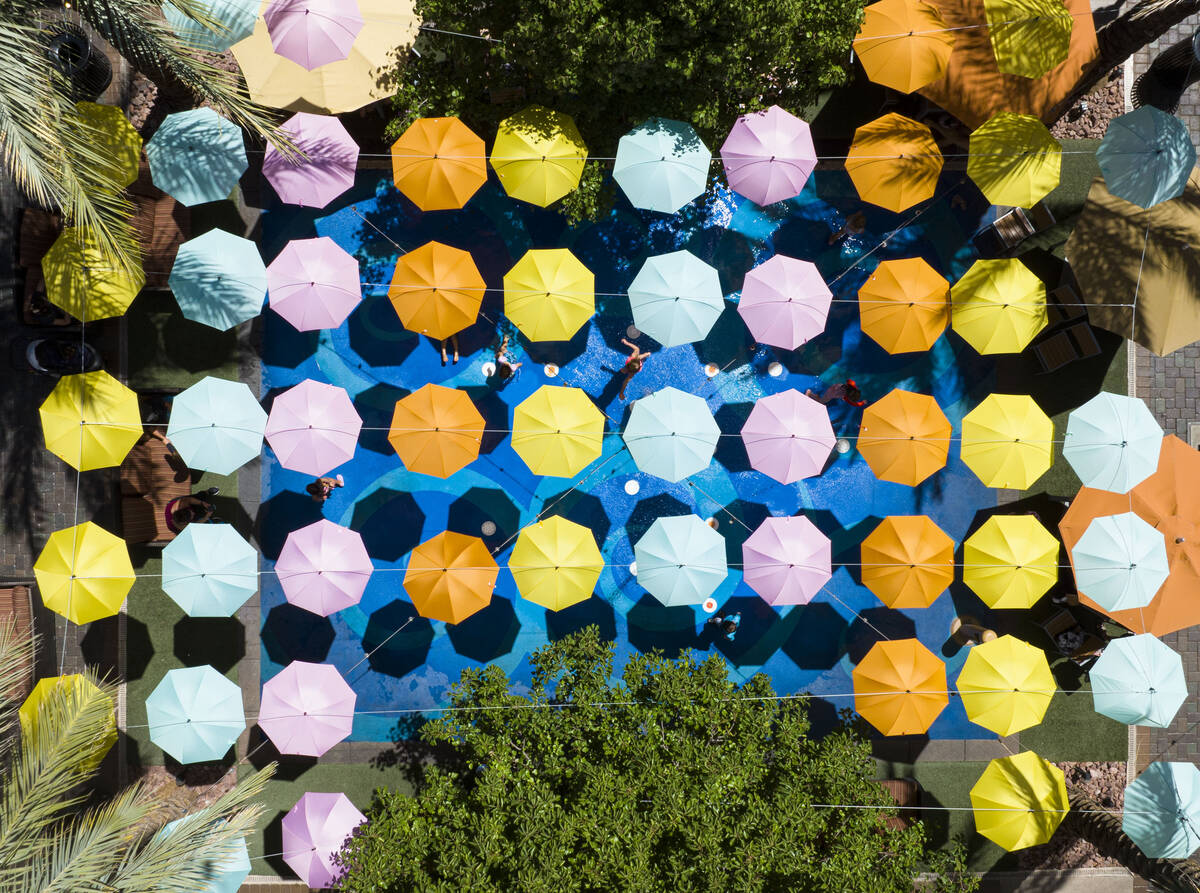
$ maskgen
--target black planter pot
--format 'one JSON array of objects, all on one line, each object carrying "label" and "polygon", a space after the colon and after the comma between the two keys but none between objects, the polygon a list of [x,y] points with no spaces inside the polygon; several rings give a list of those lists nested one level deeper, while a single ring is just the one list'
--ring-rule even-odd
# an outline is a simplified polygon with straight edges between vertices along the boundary
[{"label": "black planter pot", "polygon": [[94,101],[107,89],[112,79],[112,68],[108,58],[94,45],[82,29],[72,23],[60,22],[51,26],[46,35],[47,55],[53,65],[69,82],[72,97],[77,101]]}]

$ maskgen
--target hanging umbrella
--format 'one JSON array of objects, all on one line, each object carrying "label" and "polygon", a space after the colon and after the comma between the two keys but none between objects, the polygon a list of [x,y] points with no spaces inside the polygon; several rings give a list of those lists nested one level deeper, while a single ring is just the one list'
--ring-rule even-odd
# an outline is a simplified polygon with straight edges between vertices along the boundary
[{"label": "hanging umbrella", "polygon": [[288,534],[275,565],[275,571],[288,602],[320,616],[328,616],[358,603],[373,571],[372,562],[358,532],[322,519]]},{"label": "hanging umbrella", "polygon": [[95,703],[104,705],[108,714],[103,731],[96,741],[88,743],[92,754],[77,767],[80,772],[96,770],[118,739],[115,708],[112,698],[104,693],[82,674],[70,674],[40,679],[18,709],[18,716],[22,737],[27,741],[32,739],[38,729],[40,712],[56,696],[73,704]]},{"label": "hanging umbrella", "polygon": [[983,0],[989,36],[999,72],[1033,79],[1039,78],[1066,60],[1069,52],[1074,21],[1062,0]]},{"label": "hanging umbrella", "polygon": [[629,286],[628,291],[634,325],[644,333],[657,340],[666,348],[704,340],[726,306],[717,270],[686,250],[648,257]]},{"label": "hanging umbrella", "polygon": [[185,206],[192,206],[228,198],[249,166],[241,128],[209,108],[205,107],[167,115],[144,148],[153,184]]},{"label": "hanging umbrella", "polygon": [[489,605],[498,574],[496,562],[482,539],[453,532],[442,532],[413,549],[403,581],[404,588],[421,616],[449,623],[459,623]]},{"label": "hanging umbrella", "polygon": [[1015,755],[991,760],[970,793],[976,828],[980,834],[1010,852],[1048,842],[1070,808],[1063,772],[1030,750]]},{"label": "hanging umbrella", "polygon": [[486,285],[469,252],[432,241],[400,256],[388,290],[388,296],[404,328],[440,339],[446,339],[476,322]]},{"label": "hanging umbrella", "polygon": [[942,77],[946,70],[955,41],[955,34],[947,26],[936,8],[923,0],[882,0],[867,6],[853,48],[870,80],[903,93],[910,93]]},{"label": "hanging umbrella", "polygon": [[777,606],[809,603],[831,578],[831,542],[809,519],[803,516],[767,517],[743,543],[743,576],[747,585],[769,604]]},{"label": "hanging umbrella", "polygon": [[1102,141],[1096,152],[1096,159],[1105,182],[1111,194],[1143,208],[1149,208],[1161,202],[1179,197],[1187,186],[1189,175],[1196,163],[1197,157],[1187,126],[1177,117],[1147,104],[1110,121]]},{"label": "hanging umbrella", "polygon": [[485,422],[466,392],[434,384],[428,384],[396,402],[387,438],[408,470],[445,479],[478,458]]},{"label": "hanging umbrella", "polygon": [[508,563],[521,596],[552,611],[557,611],[590,598],[604,566],[604,562],[591,531],[559,516],[552,516],[521,529]]},{"label": "hanging umbrella", "polygon": [[604,430],[604,416],[584,391],[578,388],[544,385],[514,408],[512,447],[534,474],[561,477],[572,477],[600,456]]},{"label": "hanging umbrella", "polygon": [[981,354],[1020,353],[1046,325],[1046,287],[1018,258],[977,260],[951,288],[953,330]]},{"label": "hanging umbrella", "polygon": [[281,821],[283,859],[305,884],[314,889],[323,889],[332,886],[346,869],[334,860],[353,830],[366,821],[366,817],[356,809],[343,793],[306,792]]},{"label": "hanging umbrella", "polygon": [[135,579],[134,573],[125,541],[92,522],[85,523],[51,533],[33,567],[43,605],[52,611],[80,625],[117,614]]},{"label": "hanging umbrella", "polygon": [[[208,879],[204,886],[194,893],[239,893],[252,870],[248,849],[244,838],[238,838],[230,842],[222,857],[210,859],[207,863]],[[194,819],[189,816],[166,823],[154,837],[158,838],[165,837],[176,827],[194,820],[204,821],[204,818]]]},{"label": "hanging umbrella", "polygon": [[1030,608],[1057,582],[1059,542],[1033,515],[993,515],[963,543],[964,570],[963,580],[990,608]]},{"label": "hanging umbrella", "polygon": [[961,458],[986,486],[1013,489],[1027,489],[1052,465],[1053,423],[1028,395],[991,394],[963,418],[962,431]]},{"label": "hanging umbrella", "polygon": [[266,269],[254,242],[214,228],[203,235],[184,242],[180,247],[169,278],[169,285],[181,310],[186,318],[222,331],[228,330],[259,315],[266,295],[267,285]]},{"label": "hanging umbrella", "polygon": [[696,515],[657,518],[634,545],[637,582],[666,607],[702,604],[720,585],[728,575],[724,538]]},{"label": "hanging umbrella", "polygon": [[142,138],[121,110],[115,106],[85,102],[76,102],[75,111],[87,141],[101,158],[98,171],[106,180],[119,187],[129,186],[137,180],[139,172]]},{"label": "hanging umbrella", "polygon": [[757,342],[791,350],[797,348],[824,331],[833,296],[813,263],[779,255],[775,255],[746,274],[737,310]]},{"label": "hanging umbrella", "polygon": [[102,369],[92,372],[63,375],[39,408],[39,416],[47,449],[77,470],[84,471],[120,465],[130,450],[142,435],[142,423],[136,394]]},{"label": "hanging umbrella", "polygon": [[347,58],[364,23],[355,0],[275,0],[263,10],[263,17],[276,53],[297,63],[308,71]]},{"label": "hanging umbrella", "polygon": [[89,230],[77,227],[65,227],[40,262],[49,301],[84,323],[123,315],[145,284],[145,277],[140,266],[131,274],[118,269],[100,246],[94,234]]},{"label": "hanging umbrella", "polygon": [[1102,391],[1069,414],[1063,450],[1064,456],[1085,486],[1121,493],[1126,493],[1157,470],[1164,433],[1143,400]]},{"label": "hanging umbrella", "polygon": [[908,486],[916,486],[946,465],[952,430],[951,425],[933,397],[896,388],[864,410],[858,440],[858,449],[878,479]]},{"label": "hanging umbrella", "polygon": [[174,447],[189,468],[227,475],[260,455],[267,415],[245,383],[206,376],[177,395],[172,402],[167,435]]},{"label": "hanging umbrella", "polygon": [[192,48],[211,53],[225,53],[236,43],[248,37],[253,31],[261,0],[194,0],[193,5],[198,6],[217,27],[213,28],[192,18],[169,2],[162,3],[162,10],[168,24],[182,42]]},{"label": "hanging umbrella", "polygon": [[296,149],[304,157],[287,157],[272,144],[267,144],[262,167],[263,175],[275,190],[281,202],[306,207],[321,209],[353,186],[360,149],[337,117],[298,112],[280,126],[281,131],[290,138]]},{"label": "hanging umbrella", "polygon": [[1153,859],[1187,859],[1200,844],[1200,771],[1192,762],[1157,762],[1152,763],[1125,788],[1124,812],[1122,829],[1146,856]]},{"label": "hanging umbrella", "polygon": [[546,207],[577,188],[588,156],[587,148],[572,118],[565,114],[534,105],[500,121],[491,156],[491,162],[505,191],[510,197]]},{"label": "hanging umbrella", "polygon": [[730,188],[756,203],[763,206],[798,196],[815,167],[817,158],[809,126],[806,122],[773,104],[766,109],[739,116],[720,150],[722,161]]},{"label": "hanging umbrella", "polygon": [[318,757],[351,734],[357,696],[333,665],[293,661],[263,685],[257,723],[280,753]]},{"label": "hanging umbrella", "polygon": [[925,734],[948,703],[947,683],[944,663],[915,638],[876,642],[852,672],[856,711],[883,735]]},{"label": "hanging umbrella", "polygon": [[162,589],[189,617],[231,617],[258,589],[258,552],[228,524],[209,523],[205,524],[190,524],[162,550]]},{"label": "hanging umbrella", "polygon": [[971,648],[956,684],[968,717],[973,722],[1003,737],[1037,725],[1041,722],[1057,688],[1057,684],[1042,650],[1010,635],[1004,635],[991,641],[982,643]]},{"label": "hanging umbrella", "polygon": [[1093,518],[1070,552],[1078,590],[1107,611],[1141,608],[1150,603],[1167,579],[1169,570],[1165,539],[1162,533],[1130,511],[1116,515]]},{"label": "hanging umbrella", "polygon": [[533,341],[556,341],[571,339],[595,312],[594,295],[594,276],[568,249],[530,249],[503,277],[504,297],[504,312],[525,336]]},{"label": "hanging umbrella", "polygon": [[924,608],[930,606],[954,581],[954,541],[928,517],[922,516],[888,516],[862,541],[860,554],[862,583],[888,607],[894,609]]},{"label": "hanging umbrella", "polygon": [[332,385],[307,379],[278,396],[273,403],[265,429],[266,439],[283,467],[308,474],[320,476],[353,458],[362,421],[345,389]]},{"label": "hanging umbrella", "polygon": [[361,301],[360,271],[357,260],[326,235],[311,239],[291,240],[266,269],[270,307],[300,332],[338,328]]},{"label": "hanging umbrella", "polygon": [[1035,116],[1000,112],[973,131],[970,138],[967,173],[991,204],[1031,208],[1058,186],[1061,170],[1062,146]]},{"label": "hanging umbrella", "polygon": [[613,177],[634,207],[668,214],[672,214],[706,191],[712,156],[692,126],[683,122],[656,117],[642,123],[620,138],[613,170]]},{"label": "hanging umbrella", "polygon": [[944,277],[920,257],[882,261],[858,290],[858,304],[862,331],[891,354],[930,350],[949,322],[949,285]]},{"label": "hanging umbrella", "polygon": [[674,483],[706,469],[711,461],[720,435],[720,431],[704,399],[668,386],[634,402],[622,437],[639,470]]},{"label": "hanging umbrella", "polygon": [[1167,728],[1189,695],[1188,686],[1180,655],[1153,635],[1141,634],[1114,639],[1106,645],[1101,655],[1088,672],[1095,711],[1123,724]]},{"label": "hanging umbrella", "polygon": [[487,180],[486,153],[484,141],[456,117],[417,118],[391,147],[393,174],[396,187],[422,211],[461,209]]},{"label": "hanging umbrella", "polygon": [[821,473],[836,442],[827,408],[819,402],[793,389],[758,398],[740,432],[752,468],[782,483],[789,484]]},{"label": "hanging umbrella", "polygon": [[170,669],[145,701],[150,740],[179,763],[185,764],[221,760],[235,743],[246,726],[240,687],[209,665]]},{"label": "hanging umbrella", "polygon": [[895,113],[890,113],[857,128],[845,162],[846,169],[859,195],[863,200],[898,213],[933,197],[944,160],[930,130],[926,125]]}]

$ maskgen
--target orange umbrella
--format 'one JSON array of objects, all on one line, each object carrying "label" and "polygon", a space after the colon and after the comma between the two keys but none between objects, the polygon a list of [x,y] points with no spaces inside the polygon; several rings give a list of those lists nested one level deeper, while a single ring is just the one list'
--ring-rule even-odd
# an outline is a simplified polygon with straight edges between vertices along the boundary
[{"label": "orange umbrella", "polygon": [[858,291],[858,301],[862,331],[891,354],[929,350],[950,321],[949,285],[946,279],[920,257],[882,261]]},{"label": "orange umbrella", "polygon": [[855,698],[855,710],[884,735],[924,734],[949,702],[944,663],[916,639],[878,641],[854,669],[852,675]]},{"label": "orange umbrella", "polygon": [[485,146],[483,140],[456,117],[417,118],[391,147],[394,179],[397,187],[423,211],[462,208],[487,179]]},{"label": "orange umbrella", "polygon": [[946,464],[952,427],[932,396],[894,389],[864,411],[858,441],[858,449],[878,479],[915,487]]},{"label": "orange umbrella", "polygon": [[1101,606],[1081,594],[1080,603],[1107,614],[1123,625],[1137,632],[1147,632],[1159,636],[1200,623],[1200,503],[1200,453],[1172,434],[1163,439],[1157,471],[1124,495],[1085,487],[1081,488],[1058,527],[1072,561],[1074,547],[1093,518],[1132,511],[1164,534],[1170,569],[1168,579],[1147,607],[1106,612]]},{"label": "orange umbrella", "polygon": [[852,46],[870,80],[903,93],[909,93],[940,78],[945,72],[955,40],[955,34],[949,31],[935,8],[922,0],[881,0],[866,7],[862,24]]},{"label": "orange umbrella", "polygon": [[396,266],[387,295],[406,329],[440,339],[446,338],[475,323],[485,291],[485,283],[469,253],[435,241],[431,241],[401,256]]},{"label": "orange umbrella", "polygon": [[861,580],[887,607],[895,609],[929,607],[954,580],[954,541],[926,515],[914,516],[889,516],[861,543]]},{"label": "orange umbrella", "polygon": [[899,212],[932,197],[943,165],[943,157],[927,125],[895,113],[889,113],[858,128],[844,165],[862,199],[894,212]]},{"label": "orange umbrella", "polygon": [[486,607],[490,603],[498,572],[496,563],[482,539],[452,532],[442,532],[413,549],[403,581],[404,587],[421,616],[450,623],[458,623]]},{"label": "orange umbrella", "polygon": [[388,439],[408,470],[445,479],[478,457],[485,420],[464,391],[433,384],[426,385],[396,402]]}]

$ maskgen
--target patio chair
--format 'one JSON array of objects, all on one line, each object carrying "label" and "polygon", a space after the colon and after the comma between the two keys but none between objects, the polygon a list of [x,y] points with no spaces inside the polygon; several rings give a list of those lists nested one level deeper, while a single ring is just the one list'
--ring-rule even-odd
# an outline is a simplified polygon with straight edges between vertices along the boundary
[{"label": "patio chair", "polygon": [[1097,657],[1104,644],[1100,638],[1084,629],[1078,620],[1070,610],[1064,608],[1037,623],[1051,642],[1052,650],[1082,666],[1089,664]]},{"label": "patio chair", "polygon": [[1007,256],[1019,245],[1028,238],[1053,226],[1056,221],[1053,215],[1043,203],[1039,203],[1031,209],[1013,208],[998,217],[993,223],[977,232],[972,240],[981,257],[992,258]]},{"label": "patio chair", "polygon": [[[22,585],[0,588],[0,627],[11,627],[13,634],[20,639],[28,639],[33,634],[32,615],[33,617],[31,591],[29,587]],[[17,669],[18,677],[11,690],[1,693],[10,702],[22,702],[33,687],[35,669],[32,655],[26,655]]]},{"label": "patio chair", "polygon": [[180,459],[160,440],[147,432],[135,445],[119,469],[121,500],[120,512],[122,536],[128,543],[164,544],[172,540],[176,534],[166,526],[165,509],[170,500],[191,494],[191,475]]},{"label": "patio chair", "polygon": [[1042,373],[1054,372],[1073,362],[1101,354],[1101,348],[1090,326],[1086,321],[1081,320],[1054,333],[1045,339],[1034,343],[1033,352],[1041,368]]},{"label": "patio chair", "polygon": [[1056,326],[1063,323],[1069,322],[1087,317],[1087,310],[1076,290],[1068,283],[1064,282],[1048,292],[1047,297],[1047,313],[1048,327]]}]

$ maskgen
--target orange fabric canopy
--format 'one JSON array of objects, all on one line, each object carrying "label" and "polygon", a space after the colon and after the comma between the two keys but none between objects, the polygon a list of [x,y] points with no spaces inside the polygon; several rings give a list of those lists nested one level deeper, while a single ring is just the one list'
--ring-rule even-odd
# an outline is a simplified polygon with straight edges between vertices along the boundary
[{"label": "orange fabric canopy", "polygon": [[420,615],[449,623],[458,623],[486,607],[490,603],[499,568],[482,539],[452,532],[442,532],[416,547],[411,554],[403,585]]},{"label": "orange fabric canopy", "polygon": [[944,160],[929,128],[925,125],[897,113],[890,113],[857,128],[845,162],[846,169],[859,195],[863,200],[895,212],[899,212],[933,197]]},{"label": "orange fabric canopy", "polygon": [[852,676],[856,711],[884,735],[924,734],[948,703],[947,683],[944,663],[916,639],[878,641],[853,670]]},{"label": "orange fabric canopy", "polygon": [[904,93],[909,93],[941,77],[945,72],[956,35],[949,31],[933,6],[923,0],[880,0],[866,7],[863,21],[853,47],[867,75],[872,81]]},{"label": "orange fabric canopy", "polygon": [[862,582],[887,606],[894,609],[929,607],[954,580],[954,541],[927,516],[887,516],[861,544]]},{"label": "orange fabric canopy", "polygon": [[864,411],[858,441],[858,449],[879,480],[915,486],[946,465],[952,426],[932,396],[894,389]]},{"label": "orange fabric canopy", "polygon": [[456,117],[419,118],[411,124],[391,148],[394,179],[397,187],[423,211],[460,209],[487,180],[485,143]]},{"label": "orange fabric canopy", "polygon": [[387,294],[405,328],[438,339],[446,338],[475,323],[485,291],[485,282],[469,253],[435,241],[431,241],[401,256],[398,261]]},{"label": "orange fabric canopy", "polygon": [[883,260],[859,289],[858,301],[862,331],[891,354],[929,350],[950,322],[949,285],[945,278],[920,257]]},{"label": "orange fabric canopy", "polygon": [[396,402],[388,439],[408,470],[445,479],[478,457],[485,421],[465,391],[433,384],[426,385]]}]

